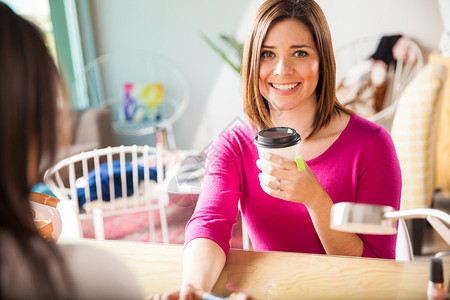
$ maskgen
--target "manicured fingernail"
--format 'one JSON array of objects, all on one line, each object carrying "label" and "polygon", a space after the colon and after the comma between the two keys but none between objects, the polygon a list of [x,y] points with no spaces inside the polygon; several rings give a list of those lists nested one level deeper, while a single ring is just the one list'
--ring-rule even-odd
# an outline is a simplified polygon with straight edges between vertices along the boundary
[{"label": "manicured fingernail", "polygon": [[295,158],[297,159],[296,160],[298,171],[301,171],[305,169],[305,163],[302,157],[300,156],[299,156]]}]

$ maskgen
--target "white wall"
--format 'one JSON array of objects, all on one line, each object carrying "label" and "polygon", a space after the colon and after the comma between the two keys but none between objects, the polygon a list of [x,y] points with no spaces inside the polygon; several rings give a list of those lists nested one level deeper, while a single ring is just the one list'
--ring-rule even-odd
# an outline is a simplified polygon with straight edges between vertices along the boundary
[{"label": "white wall", "polygon": [[[184,115],[175,125],[177,143],[180,148],[191,148],[204,149],[221,130],[244,119],[241,104],[239,77],[202,40],[199,33],[203,32],[220,43],[217,38],[220,33],[232,34],[243,40],[252,15],[263,0],[231,0],[225,1],[203,0],[91,0],[92,12],[98,55],[128,50],[133,51],[151,51],[164,55],[179,67],[186,76],[191,89],[191,102]],[[400,33],[410,37],[417,41],[426,55],[431,50],[437,49],[439,38],[443,28],[436,0],[317,0],[328,19],[335,48],[359,37]],[[150,140],[147,136],[131,142],[146,143]]]},{"label": "white wall", "polygon": [[409,37],[418,42],[425,54],[429,53],[429,51],[437,49],[440,36],[443,29],[443,25],[439,11],[438,0],[379,0],[375,1],[371,0],[317,0],[327,17],[332,35],[335,48],[347,42],[361,37],[377,35],[402,34]]}]

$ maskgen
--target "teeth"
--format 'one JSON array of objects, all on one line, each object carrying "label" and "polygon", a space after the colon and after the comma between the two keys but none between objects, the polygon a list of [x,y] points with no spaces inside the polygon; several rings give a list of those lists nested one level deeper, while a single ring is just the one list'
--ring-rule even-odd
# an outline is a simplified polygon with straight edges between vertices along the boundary
[{"label": "teeth", "polygon": [[287,84],[283,85],[279,84],[272,84],[273,87],[279,90],[285,91],[293,89],[299,85],[299,83],[294,83],[296,84]]}]

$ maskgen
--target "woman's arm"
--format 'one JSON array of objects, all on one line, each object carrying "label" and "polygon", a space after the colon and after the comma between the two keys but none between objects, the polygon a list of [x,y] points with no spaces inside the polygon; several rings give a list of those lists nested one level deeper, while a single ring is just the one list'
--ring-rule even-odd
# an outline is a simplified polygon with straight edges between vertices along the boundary
[{"label": "woman's arm", "polygon": [[330,218],[331,208],[334,203],[324,189],[320,187],[320,191],[318,191],[314,198],[311,198],[307,207],[311,217],[311,219],[322,244],[327,254],[334,255],[357,256],[361,257],[363,253],[363,242],[357,234],[337,231],[330,228]]},{"label": "woman's arm", "polygon": [[225,264],[226,258],[225,253],[219,245],[210,239],[202,238],[198,238],[193,240],[192,240],[185,246],[183,254],[183,266],[182,285],[167,293],[159,295],[152,295],[146,299],[149,300],[159,300],[163,299],[168,300],[186,300],[201,299],[203,292],[210,292],[214,286]]},{"label": "woman's arm", "polygon": [[221,247],[215,242],[209,239],[203,238],[198,238],[189,242],[185,247],[183,254],[183,278],[181,294],[181,300],[187,291],[187,287],[192,287],[197,290],[204,291],[211,291],[219,276],[225,264],[226,258],[225,254]]}]

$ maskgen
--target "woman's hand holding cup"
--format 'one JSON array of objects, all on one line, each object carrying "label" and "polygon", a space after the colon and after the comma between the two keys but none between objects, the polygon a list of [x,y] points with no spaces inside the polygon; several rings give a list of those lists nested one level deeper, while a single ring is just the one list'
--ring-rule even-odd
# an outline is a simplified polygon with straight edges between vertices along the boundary
[{"label": "woman's hand holding cup", "polygon": [[298,154],[298,146],[301,140],[300,136],[294,129],[285,127],[276,127],[261,131],[255,138],[255,144],[257,145],[260,158],[256,163],[258,167],[262,172],[259,177],[261,188],[270,195],[285,200],[304,204],[308,206],[313,200],[323,189],[309,167]]},{"label": "woman's hand holding cup", "polygon": [[297,162],[288,160],[281,156],[270,153],[264,153],[258,161],[257,159],[257,166],[263,172],[258,175],[262,189],[268,194],[281,199],[294,202],[301,203],[308,205],[308,202],[313,199],[322,188],[314,175],[308,165],[304,163],[305,170],[299,171]]}]

